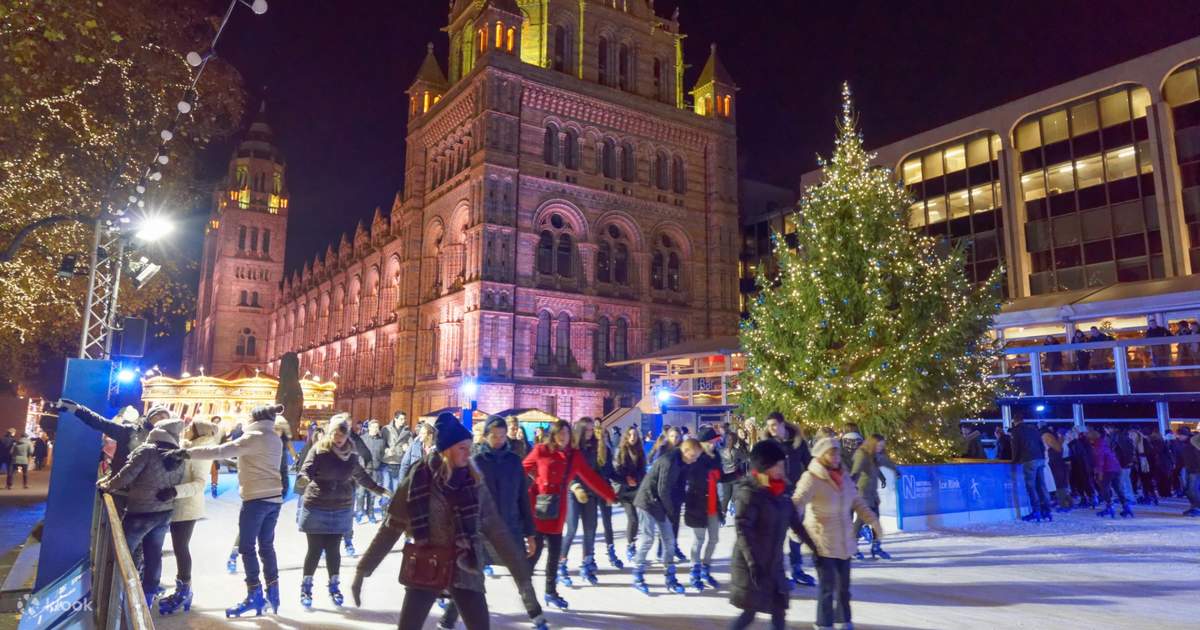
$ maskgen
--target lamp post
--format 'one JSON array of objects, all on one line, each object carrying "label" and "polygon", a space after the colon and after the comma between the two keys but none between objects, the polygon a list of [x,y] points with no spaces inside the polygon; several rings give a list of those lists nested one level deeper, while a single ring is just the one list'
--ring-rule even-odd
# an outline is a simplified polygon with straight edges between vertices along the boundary
[{"label": "lamp post", "polygon": [[473,416],[474,412],[477,408],[477,402],[476,398],[478,391],[478,383],[474,377],[466,377],[459,388],[464,400],[462,411],[462,423],[468,430],[472,430],[473,426]]}]

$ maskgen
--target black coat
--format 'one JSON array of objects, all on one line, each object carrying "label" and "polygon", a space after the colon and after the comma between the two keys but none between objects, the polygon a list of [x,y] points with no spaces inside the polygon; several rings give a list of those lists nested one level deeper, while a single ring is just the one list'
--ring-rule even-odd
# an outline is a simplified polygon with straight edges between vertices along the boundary
[{"label": "black coat", "polygon": [[1072,469],[1081,471],[1082,478],[1088,480],[1092,479],[1093,470],[1092,447],[1085,437],[1080,436],[1068,443],[1070,455],[1069,459]]},{"label": "black coat", "polygon": [[731,560],[731,604],[740,609],[764,612],[787,609],[791,585],[785,573],[785,562],[781,550],[789,528],[798,533],[802,531],[801,521],[788,493],[775,496],[752,475],[747,475],[736,483],[733,498],[736,508],[736,524],[737,536]]},{"label": "black coat", "polygon": [[1013,459],[1012,442],[1011,436],[1006,433],[1002,433],[996,440],[996,459],[1001,460],[1009,460]]},{"label": "black coat", "polygon": [[1046,459],[1045,446],[1038,428],[1030,422],[1023,422],[1014,426],[1012,430],[1012,455],[1011,460],[1015,463],[1024,463],[1040,459]]},{"label": "black coat", "polygon": [[[725,476],[722,472],[723,466],[719,453],[714,451],[714,455],[701,454],[697,461],[687,467],[686,474],[686,487],[684,503],[684,524],[689,527],[698,528],[708,527],[708,503],[709,493],[708,480],[710,471],[715,471],[718,475],[718,481],[724,480]],[[717,515],[723,519],[723,515],[718,506]]]},{"label": "black coat", "polygon": [[1136,454],[1134,445],[1127,432],[1123,430],[1119,430],[1108,436],[1109,444],[1121,467],[1126,468],[1132,467],[1136,459]]},{"label": "black coat", "polygon": [[789,490],[795,487],[800,478],[807,469],[812,458],[810,452],[809,445],[803,440],[796,440],[791,436],[788,441],[779,441],[787,454],[785,465]]},{"label": "black coat", "polygon": [[6,435],[0,438],[0,463],[7,463],[11,461],[11,448],[16,441]]},{"label": "black coat", "polygon": [[483,478],[496,505],[499,516],[519,547],[523,546],[522,538],[534,535],[534,528],[528,491],[529,483],[520,458],[506,447],[500,450],[493,450],[487,443],[481,443],[478,453],[473,456],[472,460],[481,473]]},{"label": "black coat", "polygon": [[660,522],[677,513],[679,506],[676,496],[676,488],[681,485],[685,468],[680,449],[673,449],[657,458],[639,487],[634,502],[636,507],[645,510],[656,520]]},{"label": "black coat", "polygon": [[339,510],[353,507],[356,484],[370,491],[385,495],[387,491],[377,484],[361,464],[357,454],[352,454],[344,461],[333,451],[321,451],[315,448],[310,451],[301,468],[301,474],[309,481],[304,492],[304,504],[306,508],[329,510]]},{"label": "black coat", "polygon": [[[621,502],[633,502],[640,486],[647,473],[645,465],[644,450],[641,458],[629,458],[619,464],[614,456],[612,475],[612,480],[618,484],[617,496]],[[631,486],[628,482],[630,477],[634,482]]]}]

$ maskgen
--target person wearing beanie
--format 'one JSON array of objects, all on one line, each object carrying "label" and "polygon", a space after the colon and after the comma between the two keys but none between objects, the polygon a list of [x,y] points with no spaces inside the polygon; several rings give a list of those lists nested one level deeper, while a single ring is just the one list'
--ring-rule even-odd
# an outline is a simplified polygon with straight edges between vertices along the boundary
[{"label": "person wearing beanie", "polygon": [[[768,415],[766,422],[767,438],[778,442],[787,454],[785,464],[788,486],[787,491],[789,495],[793,492],[796,484],[808,466],[812,458],[806,438],[801,427],[786,421],[782,413],[777,410]],[[788,538],[788,553],[793,583],[797,585],[814,586],[816,582],[812,576],[802,570],[802,544]]]},{"label": "person wearing beanie", "polygon": [[703,591],[705,587],[719,588],[719,583],[711,576],[711,563],[725,515],[719,508],[718,486],[721,482],[732,479],[734,475],[726,475],[720,453],[716,449],[721,437],[710,425],[702,425],[698,432],[698,440],[704,452],[686,469],[686,489],[684,505],[684,524],[692,529],[693,541],[691,552],[692,567],[690,585],[698,591]]},{"label": "person wearing beanie", "polygon": [[179,447],[183,421],[178,419],[160,420],[153,429],[147,432],[146,440],[130,454],[127,462],[118,472],[99,481],[97,485],[102,492],[127,491],[127,507],[122,522],[128,548],[135,558],[140,547],[142,560],[141,568],[143,593],[149,606],[158,592],[162,561],[162,549],[174,509],[174,487],[184,481],[185,469],[178,460],[168,456]]},{"label": "person wearing beanie", "polygon": [[769,614],[773,630],[783,630],[786,626],[786,616],[790,598],[791,582],[786,575],[784,557],[780,552],[789,530],[800,534],[802,525],[786,491],[788,487],[786,465],[788,451],[777,440],[764,440],[755,444],[749,452],[747,473],[735,484],[734,495],[736,540],[731,560],[731,578],[730,603],[743,611],[730,627],[735,630],[750,627],[758,613]]},{"label": "person wearing beanie", "polygon": [[[269,603],[273,612],[278,613],[280,605],[278,564],[274,546],[275,529],[283,501],[283,489],[279,469],[284,447],[275,430],[276,416],[283,412],[283,405],[270,405],[255,408],[252,412],[252,422],[245,425],[241,436],[225,443],[196,446],[178,451],[176,455],[185,459],[206,460],[238,458],[238,484],[242,504],[238,520],[238,551],[243,561],[247,594],[245,599],[226,610],[226,617],[238,617],[250,611],[260,616]],[[265,589],[261,577],[266,579]]]},{"label": "person wearing beanie", "polygon": [[362,490],[387,497],[387,492],[363,466],[359,456],[349,438],[351,431],[346,414],[340,414],[329,421],[329,430],[323,438],[314,444],[301,466],[301,475],[306,484],[299,507],[299,528],[307,537],[307,550],[303,565],[301,592],[301,605],[306,608],[311,608],[314,575],[323,553],[329,577],[328,591],[334,606],[341,606],[344,600],[340,587],[340,544],[345,533],[352,528],[356,486],[360,486]]},{"label": "person wearing beanie", "polygon": [[[440,414],[435,424],[437,450],[424,456],[398,486],[383,523],[358,565],[351,589],[356,605],[361,605],[362,586],[403,535],[414,541],[405,546],[405,563],[412,557],[426,557],[435,553],[446,553],[453,562],[447,591],[468,630],[489,628],[489,615],[484,583],[483,548],[485,540],[513,575],[528,613],[538,630],[548,628],[531,583],[531,567],[499,515],[490,490],[471,460],[471,434],[452,413]],[[440,592],[406,580],[403,570],[401,576],[405,592],[398,625],[402,630],[421,628]]]},{"label": "person wearing beanie", "polygon": [[602,500],[612,503],[616,497],[611,485],[589,465],[584,454],[579,452],[572,444],[571,425],[560,419],[554,423],[544,435],[542,443],[536,444],[523,461],[524,472],[534,479],[530,493],[534,498],[534,519],[537,547],[534,556],[534,565],[541,556],[543,549],[547,552],[544,599],[547,603],[565,610],[569,605],[557,592],[556,570],[560,577],[568,579],[561,563],[564,524],[568,514],[568,491],[573,480],[578,479]]},{"label": "person wearing beanie", "polygon": [[[70,413],[91,428],[100,432],[114,441],[116,446],[109,469],[109,475],[115,474],[125,466],[131,453],[146,440],[149,433],[156,423],[170,417],[170,410],[160,405],[151,406],[137,421],[128,422],[119,415],[111,419],[104,418],[87,407],[69,399],[58,400],[56,406],[60,413]],[[123,495],[114,494],[114,500],[122,496],[117,508],[123,508]]]},{"label": "person wearing beanie", "polygon": [[804,512],[803,523],[815,546],[819,590],[815,629],[852,628],[850,601],[850,558],[856,551],[857,541],[852,513],[871,526],[877,541],[884,536],[877,516],[859,495],[857,487],[848,476],[841,460],[840,442],[827,436],[818,440],[812,447],[812,461],[797,485],[792,498],[796,510]]},{"label": "person wearing beanie", "polygon": [[[483,426],[484,441],[476,445],[471,461],[478,470],[496,506],[498,514],[517,550],[524,550],[530,556],[536,547],[531,507],[528,492],[529,483],[522,467],[522,459],[512,452],[508,436],[508,427],[504,419],[496,416],[490,416]],[[457,607],[452,601],[446,608],[439,624],[439,628],[454,628],[458,618]],[[483,571],[485,576],[492,577],[493,573],[490,565],[498,559],[486,544],[484,548]]]}]

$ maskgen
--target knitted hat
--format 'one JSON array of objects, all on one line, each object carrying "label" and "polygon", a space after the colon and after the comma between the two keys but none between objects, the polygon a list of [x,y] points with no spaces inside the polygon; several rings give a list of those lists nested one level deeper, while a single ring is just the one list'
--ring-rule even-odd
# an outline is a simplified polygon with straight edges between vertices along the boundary
[{"label": "knitted hat", "polygon": [[184,428],[184,422],[181,419],[173,418],[161,421],[148,433],[147,442],[151,443],[162,442],[168,443],[178,447],[180,440],[180,436]]},{"label": "knitted hat", "polygon": [[472,440],[472,434],[460,422],[458,417],[451,413],[440,413],[434,424],[436,435],[436,449],[440,452],[448,450],[459,442]]},{"label": "knitted hat", "polygon": [[826,452],[832,449],[840,448],[840,446],[833,438],[823,438],[816,441],[811,450],[811,454],[813,458],[819,457]]},{"label": "knitted hat", "polygon": [[698,440],[703,443],[711,441],[720,437],[716,432],[714,428],[708,425],[702,425],[698,432]]},{"label": "knitted hat", "polygon": [[507,431],[507,424],[504,418],[497,416],[490,416],[484,426],[484,435],[488,434],[492,429],[497,428]]},{"label": "knitted hat", "polygon": [[776,464],[785,459],[787,455],[784,449],[777,441],[771,440],[762,440],[755,444],[752,448],[749,456],[751,468],[760,472],[768,470]]},{"label": "knitted hat", "polygon": [[166,406],[160,405],[154,405],[144,413],[144,418],[148,420],[153,417],[157,414],[165,414],[170,415],[170,410]]},{"label": "knitted hat", "polygon": [[282,413],[284,409],[283,405],[268,405],[254,408],[252,412],[252,417],[254,422],[263,421],[269,421],[274,422],[276,415]]}]

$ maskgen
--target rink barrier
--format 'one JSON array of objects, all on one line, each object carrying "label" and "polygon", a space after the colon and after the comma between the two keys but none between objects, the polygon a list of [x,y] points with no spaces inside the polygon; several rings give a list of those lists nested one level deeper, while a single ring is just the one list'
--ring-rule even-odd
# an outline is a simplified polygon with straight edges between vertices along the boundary
[{"label": "rink barrier", "polygon": [[118,511],[111,495],[98,492],[101,509],[95,510],[97,514],[93,538],[92,566],[93,570],[92,585],[93,620],[97,630],[153,630],[154,624],[142,590],[140,576],[128,547]]},{"label": "rink barrier", "polygon": [[1009,522],[1016,521],[1029,506],[1023,490],[1023,476],[1020,468],[1009,462],[967,461],[963,462],[923,465],[899,465],[898,472],[882,469],[888,485],[880,490],[880,519],[885,530],[918,531],[939,527],[951,527],[971,524]]}]

